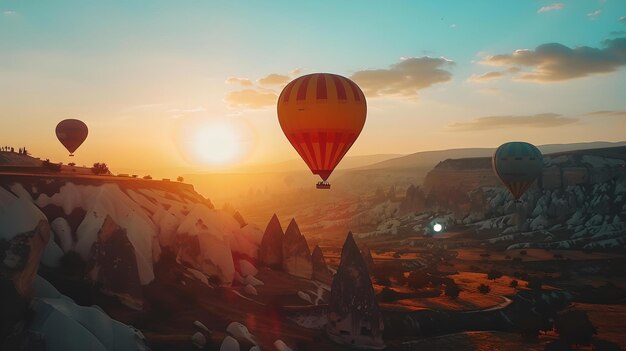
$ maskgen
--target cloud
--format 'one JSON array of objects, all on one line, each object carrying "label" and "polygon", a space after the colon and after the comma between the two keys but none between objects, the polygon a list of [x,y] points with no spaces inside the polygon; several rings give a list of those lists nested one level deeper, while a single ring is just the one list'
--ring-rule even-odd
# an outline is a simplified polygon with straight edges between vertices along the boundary
[{"label": "cloud", "polygon": [[626,16],[622,16],[619,18],[619,22],[624,23],[626,23]]},{"label": "cloud", "polygon": [[587,14],[587,16],[591,19],[595,20],[596,19],[601,15],[602,11],[602,10],[597,9],[599,10],[596,10]]},{"label": "cloud", "polygon": [[478,82],[482,82],[494,80],[501,78],[505,76],[505,72],[496,71],[492,71],[494,72],[489,72],[478,75],[472,75],[469,79],[469,81]]},{"label": "cloud", "polygon": [[427,88],[435,84],[446,82],[451,80],[452,74],[448,71],[443,69],[454,65],[453,61],[443,58],[420,57],[420,58],[411,57],[403,59],[399,62],[392,65],[387,69],[381,69],[363,70],[355,72],[350,78],[359,84],[360,86],[368,96],[397,96],[414,97],[419,90]]},{"label": "cloud", "polygon": [[613,36],[619,36],[626,35],[626,31],[622,30],[618,31],[614,31],[610,32],[610,35]]},{"label": "cloud", "polygon": [[260,109],[275,105],[279,96],[273,90],[257,89],[245,89],[243,90],[235,91],[228,93],[225,99],[228,104],[232,107],[240,107],[254,109]]},{"label": "cloud", "polygon": [[535,50],[523,49],[517,50],[511,54],[502,54],[488,57],[480,63],[487,65],[519,69],[526,66],[531,72],[520,70],[515,79],[538,82],[552,82],[563,81],[598,74],[614,72],[622,66],[626,65],[626,38],[616,38],[604,41],[605,47],[600,49],[585,46],[581,47],[571,48],[558,43],[549,43],[538,46]]},{"label": "cloud", "polygon": [[251,80],[250,79],[234,77],[229,77],[226,79],[226,83],[229,84],[245,86],[253,86],[253,84]]},{"label": "cloud", "polygon": [[601,111],[596,111],[588,113],[585,115],[592,116],[604,117],[621,116],[626,116],[626,111],[618,111],[605,110]]},{"label": "cloud", "polygon": [[275,86],[283,86],[287,84],[290,80],[290,77],[286,76],[287,75],[276,74],[272,73],[263,78],[259,79],[258,82],[261,85],[270,86],[274,85]]},{"label": "cloud", "polygon": [[3,14],[7,16],[12,16],[17,14],[17,12],[9,10],[5,10],[7,11],[3,11]]},{"label": "cloud", "polygon": [[515,115],[491,116],[477,118],[469,122],[456,122],[447,127],[453,131],[472,131],[487,130],[503,128],[543,128],[556,127],[576,123],[578,119],[569,117],[565,117],[559,114],[551,113],[541,113],[543,114],[513,116]]},{"label": "cloud", "polygon": [[541,7],[537,12],[538,13],[544,13],[557,10],[561,10],[564,8],[564,4],[562,3],[553,3],[553,4],[546,6]]}]

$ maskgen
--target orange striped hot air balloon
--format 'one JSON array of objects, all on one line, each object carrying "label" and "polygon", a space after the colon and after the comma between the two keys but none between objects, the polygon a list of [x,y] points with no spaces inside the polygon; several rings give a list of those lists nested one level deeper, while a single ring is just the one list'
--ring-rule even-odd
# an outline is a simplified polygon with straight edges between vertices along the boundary
[{"label": "orange striped hot air balloon", "polygon": [[510,142],[502,145],[496,150],[493,156],[492,161],[494,171],[501,181],[509,190],[515,200],[519,202],[520,197],[526,192],[541,173],[543,168],[543,158],[541,153],[534,145],[524,142]]},{"label": "orange striped hot air balloon", "polygon": [[367,108],[365,96],[359,87],[349,79],[338,75],[326,73],[315,73],[296,78],[287,85],[282,91],[277,104],[278,118],[282,129],[289,141],[313,173],[321,177],[322,181],[317,184],[317,188],[328,189],[330,185],[327,180],[335,168],[356,140],[365,124]]},{"label": "orange striped hot air balloon", "polygon": [[70,156],[74,156],[73,154],[78,148],[85,140],[88,134],[88,130],[87,125],[83,122],[79,120],[75,119],[65,119],[57,124],[55,132],[59,140],[70,153],[69,157]]}]

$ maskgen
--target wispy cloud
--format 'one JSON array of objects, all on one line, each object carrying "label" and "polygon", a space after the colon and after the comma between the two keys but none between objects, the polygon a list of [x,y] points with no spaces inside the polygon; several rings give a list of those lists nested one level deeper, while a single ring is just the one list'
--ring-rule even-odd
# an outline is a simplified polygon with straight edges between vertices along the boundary
[{"label": "wispy cloud", "polygon": [[596,111],[587,113],[586,115],[590,116],[605,117],[622,116],[626,116],[626,111],[622,110],[620,111],[608,110],[605,110],[601,111]]},{"label": "wispy cloud", "polygon": [[626,16],[622,16],[619,18],[619,22],[624,23],[626,23]]},{"label": "wispy cloud", "polygon": [[290,80],[290,77],[285,75],[272,73],[258,80],[259,85],[270,86],[283,86],[287,84]]},{"label": "wispy cloud", "polygon": [[597,9],[599,10],[596,10],[587,14],[587,16],[591,19],[595,20],[596,19],[601,15],[602,11],[603,10]]},{"label": "wispy cloud", "polygon": [[[503,54],[490,56],[483,60],[482,64],[513,69],[519,69],[513,79],[545,83],[563,81],[593,75],[613,72],[626,65],[626,38],[617,38],[604,41],[604,48],[581,47],[571,48],[558,43],[549,43],[541,45],[533,50],[525,49],[519,49],[510,54]],[[527,68],[531,71],[524,71],[520,68]]]},{"label": "wispy cloud", "polygon": [[13,16],[17,14],[17,12],[10,10],[5,10],[4,12],[3,10],[3,15],[9,16]]},{"label": "wispy cloud", "polygon": [[564,4],[562,3],[553,3],[553,4],[546,6],[544,6],[538,9],[537,13],[544,13],[552,11],[561,10],[564,8]]},{"label": "wispy cloud", "polygon": [[474,131],[507,128],[545,128],[556,127],[575,123],[579,120],[571,117],[567,117],[554,113],[544,113],[533,115],[512,115],[492,116],[480,117],[468,122],[456,122],[447,127],[453,131]]},{"label": "wispy cloud", "polygon": [[504,72],[496,71],[491,71],[493,72],[488,72],[481,74],[476,75],[472,75],[468,80],[474,82],[483,82],[495,80],[503,77],[505,74]]},{"label": "wispy cloud", "polygon": [[369,97],[380,96],[394,96],[415,97],[418,91],[429,87],[435,84],[450,81],[453,74],[446,69],[453,66],[454,62],[442,57],[438,58],[426,57],[411,57],[405,58],[385,69],[374,69],[357,71],[350,78],[356,82],[364,91]]},{"label": "wispy cloud", "polygon": [[229,84],[244,86],[253,86],[253,84],[251,80],[250,79],[234,77],[229,77],[226,79],[226,83]]}]

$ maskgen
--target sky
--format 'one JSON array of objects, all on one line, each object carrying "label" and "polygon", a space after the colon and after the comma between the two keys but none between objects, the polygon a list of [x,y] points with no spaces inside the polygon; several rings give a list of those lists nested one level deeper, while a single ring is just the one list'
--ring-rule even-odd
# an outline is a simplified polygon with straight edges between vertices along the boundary
[{"label": "sky", "polygon": [[[285,84],[302,74],[329,71],[351,78],[364,90],[369,105],[366,126],[348,155],[397,154],[461,147],[495,147],[509,140],[522,140],[537,144],[626,140],[626,0],[532,1],[286,1],[0,1],[0,145],[27,146],[32,154],[56,161],[89,164],[106,161],[113,170],[133,172],[226,171],[249,165],[280,162],[298,157],[280,130],[276,114],[276,98]],[[54,136],[55,125],[64,118],[79,118],[89,125],[90,135],[72,160]]]}]

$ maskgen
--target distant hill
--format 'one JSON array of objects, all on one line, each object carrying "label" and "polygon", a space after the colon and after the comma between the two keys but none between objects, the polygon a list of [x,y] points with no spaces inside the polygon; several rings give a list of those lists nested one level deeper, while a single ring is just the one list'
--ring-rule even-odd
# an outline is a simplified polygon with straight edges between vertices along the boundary
[{"label": "distant hill", "polygon": [[[439,162],[448,159],[454,159],[476,157],[491,157],[496,148],[463,148],[461,149],[456,149],[429,151],[419,152],[380,162],[361,167],[354,170],[389,169],[418,168],[432,168]],[[593,142],[565,144],[550,144],[537,146],[543,154],[548,154],[576,150],[586,150],[622,146],[626,146],[626,141],[620,142]]]},{"label": "distant hill", "polygon": [[31,156],[14,152],[0,151],[0,166],[8,166],[31,167],[40,167],[42,163],[42,160],[38,158],[35,158]]}]

